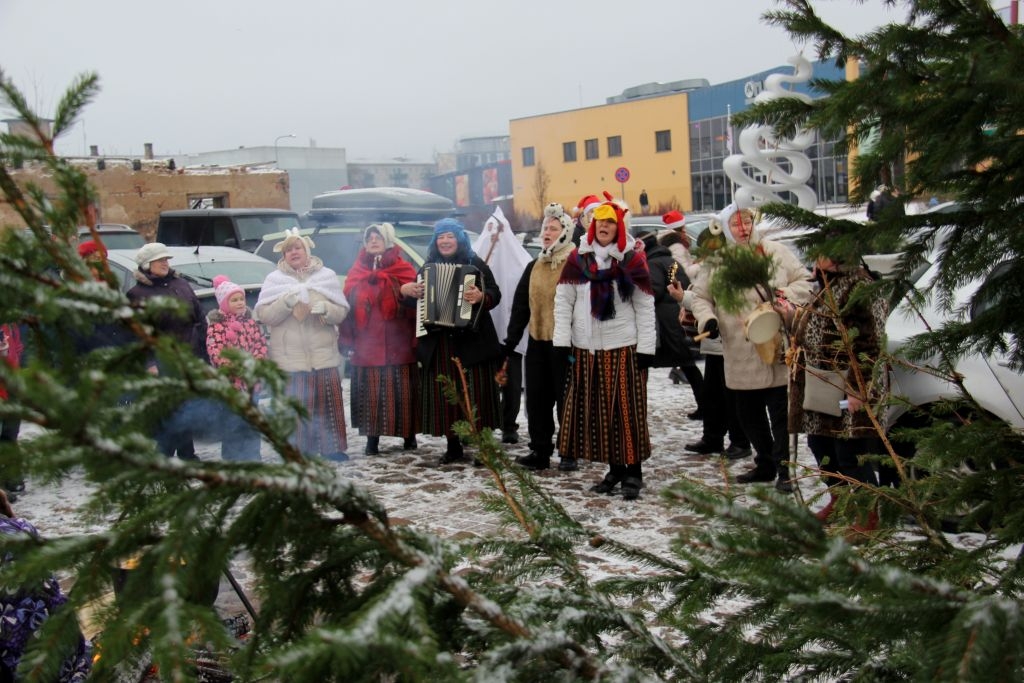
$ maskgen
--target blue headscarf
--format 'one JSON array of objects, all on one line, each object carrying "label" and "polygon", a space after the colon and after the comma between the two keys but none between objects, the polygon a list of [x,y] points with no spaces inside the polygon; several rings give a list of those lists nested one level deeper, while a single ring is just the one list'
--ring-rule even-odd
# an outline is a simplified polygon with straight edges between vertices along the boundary
[{"label": "blue headscarf", "polygon": [[[453,218],[445,218],[435,223],[433,231],[433,238],[428,248],[427,262],[470,263],[475,255],[464,227],[459,221]],[[451,257],[442,257],[437,248],[437,237],[445,233],[454,233],[458,246],[456,253]]]}]

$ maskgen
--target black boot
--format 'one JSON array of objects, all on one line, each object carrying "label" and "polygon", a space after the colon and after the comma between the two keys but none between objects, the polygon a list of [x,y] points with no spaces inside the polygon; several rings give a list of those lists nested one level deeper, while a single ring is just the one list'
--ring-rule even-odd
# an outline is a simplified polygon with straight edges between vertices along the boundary
[{"label": "black boot", "polygon": [[458,437],[448,437],[447,444],[447,448],[445,453],[442,457],[440,463],[442,465],[460,461],[461,461],[465,458],[463,447]]},{"label": "black boot", "polygon": [[622,491],[624,500],[636,500],[639,496],[640,490],[643,486],[642,480],[635,477],[626,477],[622,482]]},{"label": "black boot", "polygon": [[416,436],[412,435],[404,439],[403,446],[403,450],[409,451],[410,450],[416,450],[418,447]]},{"label": "black boot", "polygon": [[379,455],[379,436],[368,436],[366,445],[364,450],[364,454],[369,455]]},{"label": "black boot", "polygon": [[776,478],[776,472],[774,468],[768,467],[755,466],[755,467],[736,477],[736,482],[742,484],[760,482],[773,482]]},{"label": "black boot", "polygon": [[619,473],[609,471],[601,482],[591,487],[591,491],[598,493],[610,494],[622,479],[622,475]]},{"label": "black boot", "polygon": [[535,452],[531,452],[526,456],[519,457],[515,459],[516,464],[527,469],[534,470],[544,470],[550,468],[550,456],[546,455],[541,455]]},{"label": "black boot", "polygon": [[793,493],[793,485],[791,479],[788,465],[782,465],[780,464],[777,469],[777,479],[775,485],[776,490],[782,493]]}]

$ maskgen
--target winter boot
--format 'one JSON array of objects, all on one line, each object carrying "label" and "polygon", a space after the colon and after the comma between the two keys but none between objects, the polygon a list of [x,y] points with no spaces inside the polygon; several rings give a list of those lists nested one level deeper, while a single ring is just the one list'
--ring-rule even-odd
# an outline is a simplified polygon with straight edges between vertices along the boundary
[{"label": "winter boot", "polygon": [[605,476],[601,482],[591,487],[591,491],[598,493],[610,494],[617,485],[618,485],[622,478],[620,474],[609,471]]},{"label": "winter boot", "polygon": [[530,452],[527,456],[523,456],[516,458],[515,463],[523,468],[535,471],[544,470],[550,468],[550,456],[546,455],[541,455],[535,452]]},{"label": "winter boot", "polygon": [[364,455],[379,455],[379,436],[368,436],[366,445],[364,451]]}]

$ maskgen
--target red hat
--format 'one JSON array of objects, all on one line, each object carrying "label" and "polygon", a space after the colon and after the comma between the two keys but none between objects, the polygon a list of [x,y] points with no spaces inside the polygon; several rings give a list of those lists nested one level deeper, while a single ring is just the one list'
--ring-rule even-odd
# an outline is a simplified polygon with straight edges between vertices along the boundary
[{"label": "red hat", "polygon": [[587,232],[587,243],[594,244],[596,237],[596,225],[599,215],[601,219],[615,220],[617,224],[616,243],[620,252],[625,252],[628,230],[625,219],[628,209],[613,201],[612,195],[606,191],[602,194],[607,198],[606,202],[600,204],[596,207]]},{"label": "red hat", "polygon": [[93,240],[89,240],[78,244],[77,251],[79,256],[84,259],[93,254],[98,252],[102,256],[106,256],[106,249],[103,244]]},{"label": "red hat", "polygon": [[668,228],[673,229],[683,228],[685,225],[685,216],[679,211],[670,211],[663,215],[662,220]]},{"label": "red hat", "polygon": [[589,210],[594,209],[602,203],[598,197],[594,195],[587,195],[579,201],[576,207],[576,215],[581,216]]}]

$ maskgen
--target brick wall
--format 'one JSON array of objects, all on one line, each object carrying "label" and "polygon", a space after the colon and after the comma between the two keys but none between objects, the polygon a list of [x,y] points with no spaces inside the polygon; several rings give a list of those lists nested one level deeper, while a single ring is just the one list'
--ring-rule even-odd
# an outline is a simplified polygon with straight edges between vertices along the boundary
[{"label": "brick wall", "polygon": [[[226,195],[226,208],[277,208],[288,209],[290,205],[288,176],[286,172],[273,170],[219,169],[214,170],[196,169],[168,170],[164,162],[145,162],[141,171],[133,171],[130,165],[107,161],[106,170],[99,171],[93,162],[83,166],[98,196],[100,222],[127,224],[140,231],[151,241],[154,237],[159,213],[166,210],[187,209],[189,196]],[[54,191],[53,180],[34,169],[27,168],[12,172],[15,181],[22,185],[27,182],[39,184],[48,194]],[[23,226],[20,217],[5,203],[0,203],[0,227]]]}]

